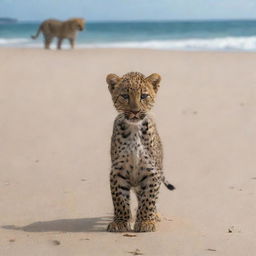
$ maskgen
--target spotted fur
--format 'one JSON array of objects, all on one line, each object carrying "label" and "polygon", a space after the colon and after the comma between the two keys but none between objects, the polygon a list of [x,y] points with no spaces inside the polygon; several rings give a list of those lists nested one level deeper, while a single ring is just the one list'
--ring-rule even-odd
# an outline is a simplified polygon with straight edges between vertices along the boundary
[{"label": "spotted fur", "polygon": [[134,231],[139,232],[148,232],[155,231],[157,218],[156,201],[158,197],[159,189],[162,181],[171,190],[175,188],[165,180],[163,173],[163,153],[161,141],[154,121],[148,113],[153,106],[161,78],[159,74],[153,74],[146,78],[142,73],[135,72],[131,72],[126,74],[121,78],[113,74],[107,75],[107,81],[114,105],[119,113],[114,123],[113,133],[111,143],[111,154],[112,166],[110,176],[110,184],[114,209],[114,219],[108,226],[107,230],[111,232],[123,232],[132,230],[129,221],[131,217],[130,204],[130,190],[134,188],[138,201],[138,206]]},{"label": "spotted fur", "polygon": [[45,20],[39,27],[36,35],[30,37],[35,40],[39,35],[41,31],[42,32],[44,37],[44,41],[45,49],[49,49],[52,41],[56,36],[58,40],[57,43],[57,48],[60,49],[62,44],[63,39],[69,39],[70,44],[72,49],[74,47],[77,31],[81,31],[85,28],[84,27],[85,20],[81,18],[74,18],[63,22],[58,20],[52,19]]}]

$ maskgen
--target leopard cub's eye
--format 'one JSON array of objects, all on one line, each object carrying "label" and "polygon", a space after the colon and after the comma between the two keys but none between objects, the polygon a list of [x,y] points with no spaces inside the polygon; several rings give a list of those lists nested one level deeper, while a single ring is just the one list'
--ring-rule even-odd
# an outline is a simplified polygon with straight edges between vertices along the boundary
[{"label": "leopard cub's eye", "polygon": [[147,94],[141,94],[141,99],[145,99],[150,95]]},{"label": "leopard cub's eye", "polygon": [[121,96],[125,99],[129,99],[129,95],[127,94],[122,94]]}]

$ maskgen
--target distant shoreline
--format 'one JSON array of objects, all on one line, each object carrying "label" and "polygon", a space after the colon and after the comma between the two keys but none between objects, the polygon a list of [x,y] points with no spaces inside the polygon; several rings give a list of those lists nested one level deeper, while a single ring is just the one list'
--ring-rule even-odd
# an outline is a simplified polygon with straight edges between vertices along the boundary
[{"label": "distant shoreline", "polygon": [[14,24],[18,22],[18,20],[13,18],[4,17],[0,17],[0,24]]}]

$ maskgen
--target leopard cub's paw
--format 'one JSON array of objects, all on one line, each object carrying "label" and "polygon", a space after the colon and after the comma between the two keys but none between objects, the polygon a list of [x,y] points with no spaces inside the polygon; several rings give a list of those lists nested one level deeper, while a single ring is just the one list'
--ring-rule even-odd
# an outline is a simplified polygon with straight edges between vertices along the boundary
[{"label": "leopard cub's paw", "polygon": [[156,230],[156,222],[151,220],[146,220],[144,221],[136,221],[134,228],[134,231],[137,232],[155,232]]},{"label": "leopard cub's paw", "polygon": [[155,218],[156,222],[161,222],[162,218],[161,219],[161,214],[160,213],[156,213]]},{"label": "leopard cub's paw", "polygon": [[126,221],[114,221],[110,223],[109,224],[107,228],[107,231],[112,232],[126,232],[131,231],[130,223]]}]

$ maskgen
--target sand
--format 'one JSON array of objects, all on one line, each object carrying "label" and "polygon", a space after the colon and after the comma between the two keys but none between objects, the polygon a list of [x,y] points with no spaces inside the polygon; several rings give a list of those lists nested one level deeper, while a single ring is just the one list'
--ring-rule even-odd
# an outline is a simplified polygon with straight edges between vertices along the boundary
[{"label": "sand", "polygon": [[[256,53],[180,52],[145,50],[103,49],[87,49],[55,51],[46,51],[42,49],[1,49],[0,54],[0,197],[0,255],[6,256],[97,255],[158,255],[197,256],[201,255],[240,256],[252,256],[256,254],[255,236],[256,232],[256,142],[255,138],[256,116]],[[121,233],[109,233],[105,231],[113,211],[108,179],[110,167],[109,147],[113,120],[116,114],[104,79],[108,73],[123,74],[130,71],[139,71],[147,75],[156,72],[162,75],[162,82],[155,107],[152,111],[157,121],[158,128],[164,144],[165,156],[164,164],[166,176],[177,188],[173,193],[162,186],[158,208],[163,218],[156,233],[129,233],[136,236],[125,236]],[[137,206],[133,197],[133,209]]]}]

